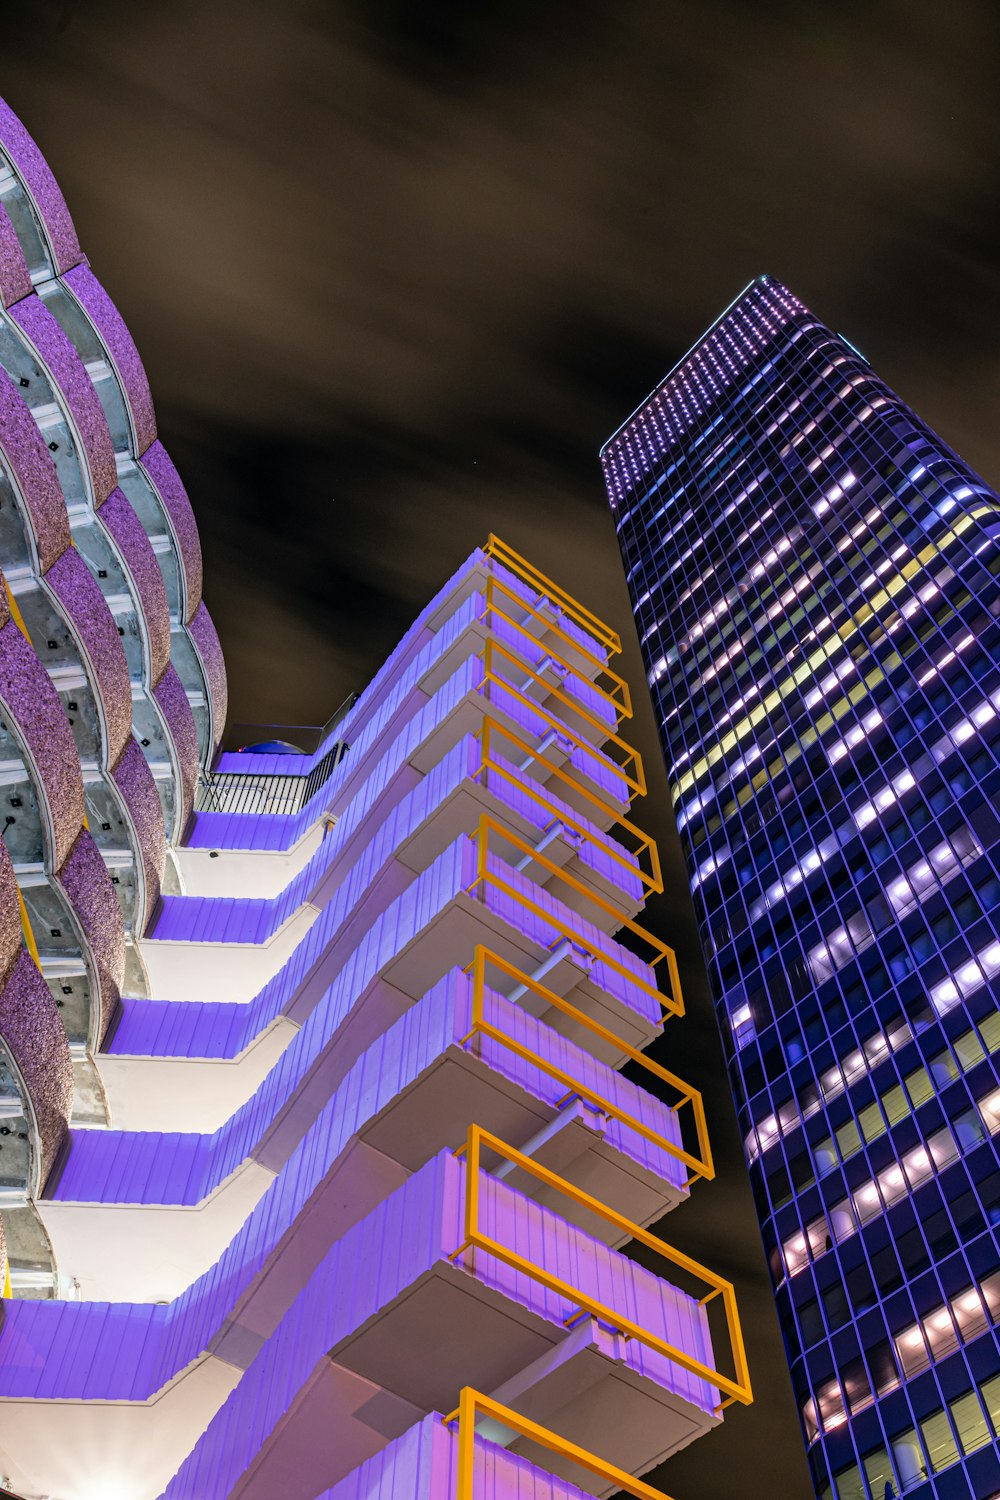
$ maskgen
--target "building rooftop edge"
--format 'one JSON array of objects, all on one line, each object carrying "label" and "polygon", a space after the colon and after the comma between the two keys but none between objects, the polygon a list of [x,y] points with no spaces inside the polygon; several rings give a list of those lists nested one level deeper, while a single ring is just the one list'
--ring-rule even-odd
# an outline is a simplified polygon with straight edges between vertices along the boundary
[{"label": "building rooftop edge", "polygon": [[663,387],[701,345],[706,341],[732,310],[747,294],[754,286],[773,283],[776,279],[767,273],[760,273],[749,281],[694,342],[606,440],[599,449],[599,458],[603,459],[607,451],[624,430],[635,417]]}]

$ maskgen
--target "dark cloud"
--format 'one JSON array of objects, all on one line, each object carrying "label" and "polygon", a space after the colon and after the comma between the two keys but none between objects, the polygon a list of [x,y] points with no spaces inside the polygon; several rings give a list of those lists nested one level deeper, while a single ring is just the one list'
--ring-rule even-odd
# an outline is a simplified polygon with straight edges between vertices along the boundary
[{"label": "dark cloud", "polygon": [[487,532],[497,530],[621,628],[652,791],[642,817],[663,842],[670,894],[652,918],[681,953],[690,1017],[669,1026],[661,1056],[707,1090],[720,1174],[667,1229],[686,1249],[732,1274],[740,1286],[759,1402],[672,1462],[663,1481],[682,1500],[729,1500],[734,1492],[793,1500],[811,1493],[692,924],[619,563],[596,462],[599,445],[751,277],[769,269],[863,348],[888,380],[987,474],[1000,474],[997,244],[1000,160],[994,112],[1000,12],[992,0],[887,0],[859,3],[632,0],[507,0],[503,6],[367,0],[173,0],[169,5],[40,0],[6,9],[3,90],[42,143],[66,191],[85,247],[136,334],[154,389],[162,434],[187,480],[203,532],[209,600],[228,652],[235,720],[317,722],[375,667],[424,600]]}]

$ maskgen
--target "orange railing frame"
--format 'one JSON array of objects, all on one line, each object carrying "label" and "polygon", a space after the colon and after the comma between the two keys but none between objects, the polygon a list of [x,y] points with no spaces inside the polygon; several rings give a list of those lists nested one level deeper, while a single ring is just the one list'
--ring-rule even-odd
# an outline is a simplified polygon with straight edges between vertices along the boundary
[{"label": "orange railing frame", "polygon": [[[488,635],[481,653],[487,680],[494,681],[543,718],[559,733],[597,760],[606,760],[614,766],[634,795],[645,795],[647,788],[641,757],[637,750],[571,696],[545,679],[534,666],[493,635]],[[554,697],[559,704],[597,728],[602,737],[600,746],[592,742],[507,678],[498,673],[494,661],[495,656],[503,658],[541,685],[549,697]],[[610,745],[621,758],[617,759],[607,750]]]},{"label": "orange railing frame", "polygon": [[460,1392],[458,1408],[443,1419],[444,1425],[449,1427],[458,1422],[457,1445],[457,1476],[455,1500],[473,1500],[476,1412],[480,1413],[519,1435],[544,1447],[602,1479],[610,1481],[637,1500],[672,1500],[663,1492],[653,1488],[614,1465],[472,1388],[467,1386]]},{"label": "orange railing frame", "polygon": [[[469,1249],[480,1249],[578,1307],[568,1325],[588,1314],[656,1352],[725,1395],[715,1410],[719,1412],[735,1402],[748,1406],[753,1400],[735,1291],[733,1284],[544,1166],[472,1122],[466,1141],[453,1155],[466,1157],[466,1171],[463,1240],[447,1258],[453,1263]],[[479,1226],[480,1177],[483,1147],[593,1213],[685,1273],[707,1284],[711,1289],[699,1302],[703,1306],[721,1294],[735,1375],[731,1377],[713,1369],[650,1330],[485,1234]]]},{"label": "orange railing frame", "polygon": [[613,629],[494,534],[491,533],[483,549],[485,555],[519,577],[534,590],[545,595],[587,633],[591,635],[607,650],[613,654],[621,654],[621,639]]},{"label": "orange railing frame", "polygon": [[[487,577],[485,592],[485,609],[479,620],[485,621],[492,615],[496,615],[533,644],[540,647],[551,660],[557,663],[589,688],[596,691],[613,709],[618,719],[631,718],[633,713],[629,688],[625,679],[608,666],[607,662],[581,644],[565,628],[528,601],[521,597],[492,571]],[[565,648],[588,663],[594,675],[589,677],[564,656],[535,636],[524,623],[515,619],[494,600],[495,593],[501,593],[520,610],[524,611],[550,634],[554,634],[565,643]],[[610,679],[610,688],[602,685],[601,678]]]},{"label": "orange railing frame", "polygon": [[[574,944],[582,948],[647,994],[655,998],[666,1014],[683,1015],[684,1005],[675,950],[552,861],[485,811],[480,816],[475,838],[477,849],[476,879],[466,888],[470,896],[489,885],[506,894]],[[645,961],[652,968],[665,959],[670,983],[670,995],[650,984],[612,954],[579,932],[489,867],[489,835],[491,830],[565,884],[614,918],[620,928],[624,927],[653,949],[653,957]]]},{"label": "orange railing frame", "polygon": [[[594,847],[642,881],[647,893],[661,894],[664,888],[657,846],[653,839],[609,805],[603,802],[563,769],[555,764],[495,718],[484,714],[481,730],[482,760],[472,779],[478,780],[484,771],[497,773],[551,814],[553,821],[569,826]],[[593,833],[579,814],[569,807],[557,807],[534,782],[524,780],[518,773],[522,767],[508,768],[490,755],[494,738],[502,739],[535,762],[543,766],[572,790],[590,802],[610,821],[636,841],[639,850],[630,851],[613,839],[608,844]],[[644,870],[640,861],[642,854],[647,854],[650,870]]]},{"label": "orange railing frame", "polygon": [[[478,944],[472,962],[466,969],[472,975],[472,1001],[470,1030],[460,1041],[467,1045],[477,1034],[489,1037],[565,1086],[569,1092],[560,1105],[575,1097],[579,1097],[631,1129],[686,1166],[691,1174],[683,1185],[686,1190],[698,1179],[712,1180],[715,1175],[703,1099],[700,1092],[635,1048],[597,1021],[483,944]],[[530,990],[546,1004],[553,1007],[640,1066],[679,1095],[678,1101],[667,1106],[676,1115],[685,1104],[690,1104],[698,1143],[697,1156],[658,1132],[643,1122],[488,1021],[484,1013],[487,968],[499,970]]]}]

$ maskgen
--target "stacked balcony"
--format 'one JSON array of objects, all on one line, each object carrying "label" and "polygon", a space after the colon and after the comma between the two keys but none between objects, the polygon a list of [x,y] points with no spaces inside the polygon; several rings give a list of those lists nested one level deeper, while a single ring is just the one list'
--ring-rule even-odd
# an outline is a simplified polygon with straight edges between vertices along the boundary
[{"label": "stacked balcony", "polygon": [[164,895],[140,948],[149,994],[124,994],[98,1059],[112,1125],[72,1128],[34,1204],[57,1267],[59,1298],[8,1300],[0,1344],[0,1454],[23,1495],[79,1500],[104,1488],[139,1500],[252,1496],[507,1496],[530,1477],[540,1495],[659,1494],[640,1476],[719,1423],[726,1405],[751,1399],[732,1287],[674,1250],[651,1228],[714,1171],[698,1092],[643,1052],[684,1009],[673,952],[641,924],[646,898],[663,890],[656,849],[630,818],[643,767],[619,731],[629,711],[627,688],[609,664],[616,642],[606,626],[493,537],[428,604],[379,673],[308,757],[220,756],[215,777],[302,777],[303,791],[258,811],[205,797],[175,858],[181,893]]}]

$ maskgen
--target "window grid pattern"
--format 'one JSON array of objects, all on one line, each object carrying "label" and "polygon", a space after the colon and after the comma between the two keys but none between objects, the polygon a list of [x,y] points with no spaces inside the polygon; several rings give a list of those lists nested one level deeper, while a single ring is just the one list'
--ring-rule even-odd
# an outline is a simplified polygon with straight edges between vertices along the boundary
[{"label": "window grid pattern", "polygon": [[917,1490],[948,1470],[948,1495],[990,1497],[999,1491],[1000,1344],[993,1324],[1000,1259],[1000,597],[1000,499],[879,380],[863,357],[770,277],[756,280],[605,447],[603,461],[806,1442],[819,1493],[880,1499]]}]

